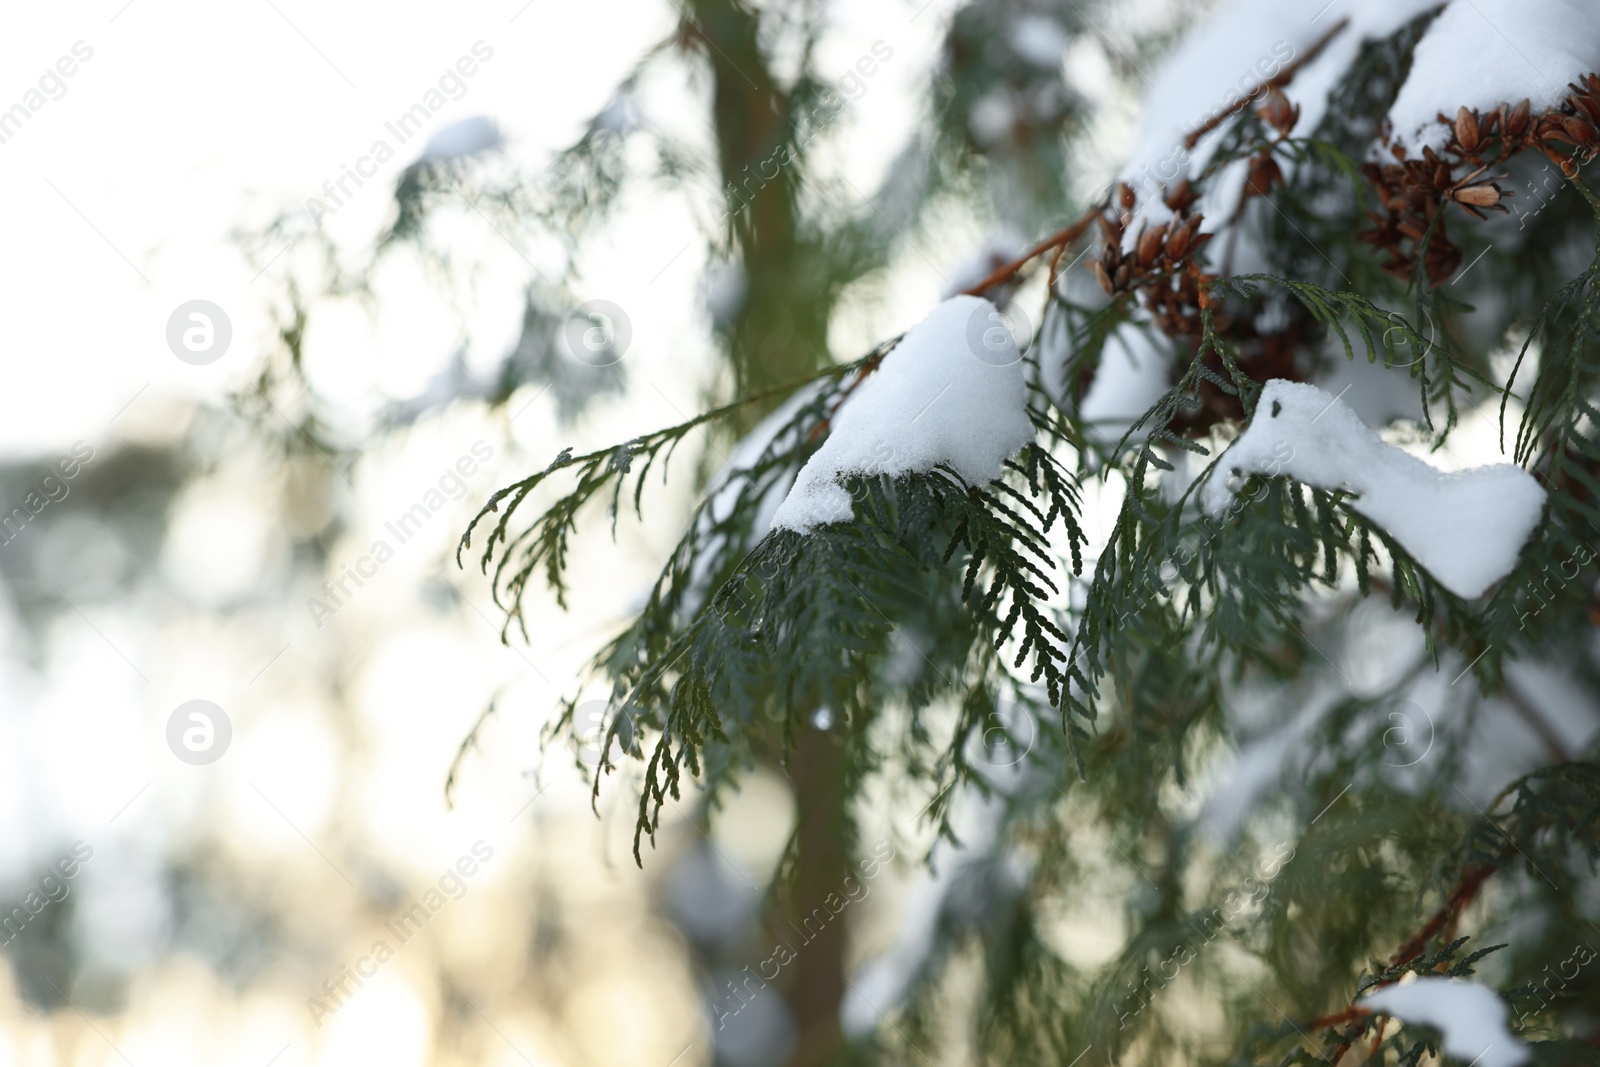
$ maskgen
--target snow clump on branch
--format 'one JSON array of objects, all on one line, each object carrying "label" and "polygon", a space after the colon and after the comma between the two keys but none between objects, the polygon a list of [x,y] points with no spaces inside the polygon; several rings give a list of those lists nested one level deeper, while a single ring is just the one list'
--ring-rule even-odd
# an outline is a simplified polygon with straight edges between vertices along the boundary
[{"label": "snow clump on branch", "polygon": [[1350,505],[1381,527],[1451,592],[1471,600],[1512,570],[1527,539],[1539,521],[1546,495],[1533,476],[1515,465],[1499,464],[1445,473],[1385,442],[1339,399],[1314,386],[1275,378],[1265,385],[1250,426],[1225,453],[1203,496],[1208,513],[1221,514],[1232,495],[1227,475],[1280,471],[1322,490],[1348,489],[1360,494]]},{"label": "snow clump on branch", "polygon": [[836,414],[827,441],[807,463],[773,518],[772,527],[806,533],[823,524],[850,521],[854,516],[852,499],[839,480],[846,477],[926,473],[944,464],[970,484],[981,485],[1000,477],[1004,463],[1034,439],[1021,358],[1007,326],[992,302],[974,296],[958,296],[941,303],[887,354],[876,371],[861,381]]},{"label": "snow clump on branch", "polygon": [[1509,1031],[1507,1005],[1493,990],[1474,982],[1440,976],[1426,976],[1375,991],[1357,1002],[1358,1007],[1393,1016],[1405,1023],[1432,1026],[1442,1033],[1442,1052],[1481,1067],[1520,1067],[1532,1058],[1527,1046]]}]

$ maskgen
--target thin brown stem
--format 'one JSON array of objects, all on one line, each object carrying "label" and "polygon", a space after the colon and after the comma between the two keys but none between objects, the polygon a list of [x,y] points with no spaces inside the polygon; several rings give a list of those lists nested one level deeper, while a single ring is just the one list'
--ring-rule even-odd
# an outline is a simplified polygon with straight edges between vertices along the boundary
[{"label": "thin brown stem", "polygon": [[1348,1023],[1364,1017],[1368,1013],[1363,1009],[1352,1007],[1335,1014],[1319,1017],[1304,1024],[1301,1028],[1305,1030],[1316,1030]]},{"label": "thin brown stem", "polygon": [[[1303,54],[1285,66],[1274,76],[1264,81],[1250,99],[1270,90],[1279,88],[1291,81],[1299,69],[1316,58],[1324,49],[1330,41],[1348,26],[1349,19],[1341,19]],[[1235,113],[1231,110],[1221,110],[1188,134],[1183,142],[1186,148],[1193,149],[1204,136],[1214,130]]]},{"label": "thin brown stem", "polygon": [[[1109,196],[1103,201],[1099,202],[1078,219],[1037,243],[1019,257],[999,267],[977,283],[962,291],[964,295],[982,295],[991,288],[1009,281],[1034,259],[1048,251],[1057,251],[1051,262],[1051,283],[1055,281],[1056,267],[1066,247],[1079,238],[1111,201]],[[1349,24],[1346,18],[1338,22],[1303,54],[1264,82],[1252,97],[1287,84],[1301,67],[1317,57],[1331,40]],[[1188,134],[1184,142],[1185,146],[1192,149],[1202,137],[1216,128],[1235,112],[1225,110],[1217,113]]]},{"label": "thin brown stem", "polygon": [[1101,205],[1096,205],[1075,221],[1037,243],[1021,256],[998,268],[983,279],[963,291],[963,295],[981,295],[988,290],[1009,280],[1031,261],[1045,252],[1059,247],[1063,249],[1077,239],[1090,226],[1101,211]]},{"label": "thin brown stem", "polygon": [[[1467,870],[1445,903],[1416,934],[1407,940],[1390,960],[1391,967],[1409,962],[1420,956],[1434,936],[1455,920],[1476,895],[1485,880],[1499,869],[1498,863],[1489,863]],[[1332,1067],[1337,1067],[1343,1055],[1351,1046],[1360,1032],[1356,1029],[1339,1045],[1331,1059]],[[1365,1011],[1353,1004],[1347,1012],[1330,1018],[1339,1021],[1354,1018]]]},{"label": "thin brown stem", "polygon": [[1391,965],[1399,965],[1410,961],[1421,955],[1429,940],[1455,916],[1470,903],[1485,880],[1499,869],[1497,862],[1468,869],[1449,898],[1422,929],[1404,944],[1391,960]]}]

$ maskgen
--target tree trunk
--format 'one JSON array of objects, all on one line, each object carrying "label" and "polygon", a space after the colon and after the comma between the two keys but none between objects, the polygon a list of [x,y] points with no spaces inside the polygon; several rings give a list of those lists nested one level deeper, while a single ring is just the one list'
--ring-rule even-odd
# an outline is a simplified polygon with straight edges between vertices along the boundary
[{"label": "tree trunk", "polygon": [[[758,15],[736,0],[694,0],[682,30],[685,41],[705,41],[703,52],[713,74],[713,109],[727,221],[745,281],[744,303],[724,336],[733,369],[736,395],[760,394],[804,377],[828,363],[827,330],[834,294],[817,251],[799,235],[795,176],[784,149],[794,141],[793,108],[760,53]],[[845,838],[845,759],[837,734],[812,728],[808,710],[787,761],[797,812],[797,862],[791,891],[776,898],[771,914],[773,940],[790,945],[797,954],[780,981],[797,1035],[790,1067],[814,1067],[834,1060],[842,1047],[839,1013],[844,991],[845,923],[823,905],[829,894],[840,893],[849,864]],[[782,399],[776,396],[739,412],[738,430],[747,432]]]},{"label": "tree trunk", "polygon": [[832,1061],[842,1042],[839,1014],[844,992],[845,923],[842,916],[831,914],[823,902],[830,894],[841,895],[849,864],[845,843],[845,759],[837,735],[807,726],[801,730],[789,763],[797,810],[798,861],[793,896],[780,907],[776,936],[797,938],[793,980],[786,993],[796,1030],[796,1044],[790,1067],[815,1067]]}]

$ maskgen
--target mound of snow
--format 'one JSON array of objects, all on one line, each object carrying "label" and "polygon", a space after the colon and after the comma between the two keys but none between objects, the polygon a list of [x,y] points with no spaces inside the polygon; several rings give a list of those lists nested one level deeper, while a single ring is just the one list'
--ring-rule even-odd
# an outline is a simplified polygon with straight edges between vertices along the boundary
[{"label": "mound of snow", "polygon": [[1275,380],[1266,383],[1250,426],[1229,448],[1203,494],[1207,511],[1220,515],[1233,495],[1228,484],[1229,473],[1286,474],[1322,490],[1347,489],[1360,494],[1352,506],[1383,528],[1444,586],[1465,599],[1478,596],[1513,568],[1525,542],[1539,521],[1546,494],[1531,475],[1517,466],[1501,464],[1447,473],[1383,441],[1341,400],[1312,385]]},{"label": "mound of snow", "polygon": [[1357,1006],[1396,1017],[1405,1023],[1431,1026],[1441,1031],[1443,1052],[1480,1067],[1520,1067],[1532,1058],[1527,1046],[1507,1028],[1508,1006],[1495,992],[1478,983],[1439,976],[1425,976],[1406,983],[1380,989],[1357,1001]]},{"label": "mound of snow", "polygon": [[501,146],[503,142],[502,136],[496,124],[489,118],[482,116],[473,116],[456,121],[439,129],[428,139],[420,155],[420,160],[444,162],[469,157]]},{"label": "mound of snow", "polygon": [[1585,74],[1600,71],[1600,25],[1592,0],[1453,0],[1432,24],[1415,48],[1412,67],[1388,115],[1395,140],[1419,151],[1425,144],[1439,150],[1448,141],[1448,129],[1437,120],[1440,113],[1453,117],[1461,107],[1483,111],[1529,99],[1534,113],[1559,105],[1569,92],[1567,86]]},{"label": "mound of snow", "polygon": [[886,355],[876,371],[863,380],[835,415],[829,438],[803,469],[772,519],[772,527],[806,533],[820,525],[853,519],[853,500],[838,480],[847,476],[901,475],[947,465],[969,483],[983,484],[1000,476],[1005,461],[1034,439],[1034,432],[1026,411],[1027,395],[1021,360],[1007,325],[993,304],[975,296],[957,296],[940,304]]}]

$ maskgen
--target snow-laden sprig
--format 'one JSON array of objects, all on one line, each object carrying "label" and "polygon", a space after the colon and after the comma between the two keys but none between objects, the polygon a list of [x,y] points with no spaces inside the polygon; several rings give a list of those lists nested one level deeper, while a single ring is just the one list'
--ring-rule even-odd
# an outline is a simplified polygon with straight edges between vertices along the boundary
[{"label": "snow-laden sprig", "polygon": [[[1005,328],[986,301],[962,296],[951,300],[906,338],[820,377],[781,410],[781,425],[764,426],[715,481],[633,623],[596,657],[595,670],[613,684],[613,723],[627,723],[629,750],[645,759],[634,850],[655,833],[663,806],[679,796],[683,774],[704,777],[714,796],[752,757],[776,758],[770,724],[781,722],[783,739],[810,725],[808,709],[825,708],[857,730],[905,685],[885,675],[897,634],[908,626],[940,635],[937,653],[967,666],[916,686],[915,710],[938,696],[987,686],[1003,674],[1000,652],[1059,704],[1067,692],[1067,639],[1051,603],[1063,593],[1049,536],[1060,524],[1076,570],[1085,542],[1076,481],[1058,460],[1032,442],[1036,422],[1009,334],[974,349],[974,336]],[[641,519],[643,479],[695,428],[734,409],[730,405],[680,425],[576,457],[567,449],[547,469],[497,492],[473,525],[498,512],[481,556],[509,620],[520,620],[529,581],[538,574],[564,598],[568,541],[589,502],[608,501],[613,530],[631,477],[634,513]],[[816,458],[816,485],[842,496],[853,520],[808,523],[802,536],[770,504],[787,479]],[[531,493],[566,471],[577,483],[519,533],[511,524]],[[891,435],[900,463],[854,460],[861,433]],[[962,725],[941,765],[958,779],[973,772],[958,754],[975,724]],[[596,765],[595,789],[611,764],[613,736],[607,737]],[[552,732],[569,728],[576,706],[569,702]]]},{"label": "snow-laden sprig", "polygon": [[1220,459],[1220,471],[1205,485],[1204,498],[1207,511],[1220,515],[1233,495],[1227,475],[1284,474],[1322,489],[1354,492],[1350,505],[1381,526],[1445,586],[1461,597],[1475,599],[1514,568],[1523,547],[1540,518],[1547,495],[1534,478],[1518,466],[1503,464],[1447,473],[1394,446],[1386,444],[1337,397],[1308,384],[1275,380],[1265,383],[1253,422]]},{"label": "snow-laden sprig", "polygon": [[969,484],[980,485],[1000,477],[1004,463],[1034,439],[1020,354],[994,306],[982,298],[958,295],[941,303],[887,354],[878,368],[839,408],[826,441],[807,463],[773,518],[773,527],[805,533],[823,524],[850,520],[854,514],[850,498],[838,481],[845,476],[899,475],[947,466]]},{"label": "snow-laden sprig", "polygon": [[1532,1058],[1529,1048],[1507,1028],[1509,1014],[1506,1004],[1492,989],[1475,982],[1453,978],[1426,976],[1369,993],[1358,1002],[1358,1006],[1398,1018],[1407,1023],[1433,1027],[1441,1033],[1441,1048],[1446,1054],[1483,1067],[1520,1067]]}]

